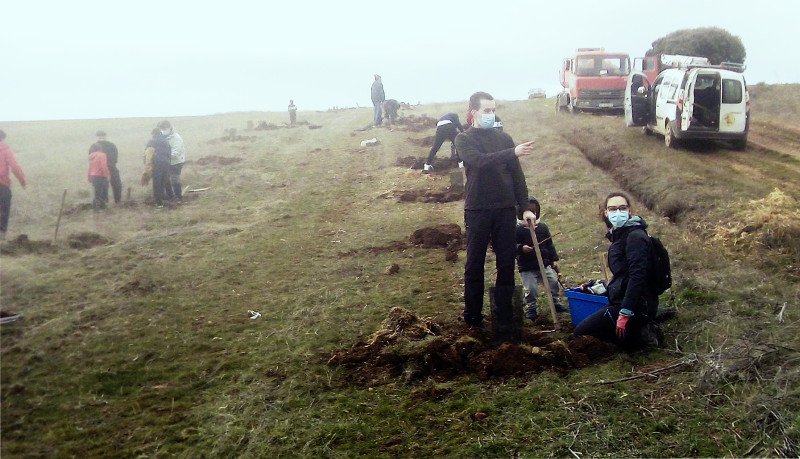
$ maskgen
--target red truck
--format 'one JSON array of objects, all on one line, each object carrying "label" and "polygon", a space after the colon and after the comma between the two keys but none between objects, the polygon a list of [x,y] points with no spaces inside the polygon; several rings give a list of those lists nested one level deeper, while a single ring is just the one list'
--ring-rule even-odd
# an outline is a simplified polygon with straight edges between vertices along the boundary
[{"label": "red truck", "polygon": [[560,83],[565,89],[556,99],[556,106],[558,111],[568,111],[574,113],[578,111],[605,111],[622,112],[624,108],[623,102],[627,79],[631,69],[630,58],[627,53],[613,53],[607,52],[602,48],[578,48],[574,56],[563,60],[559,71]]}]

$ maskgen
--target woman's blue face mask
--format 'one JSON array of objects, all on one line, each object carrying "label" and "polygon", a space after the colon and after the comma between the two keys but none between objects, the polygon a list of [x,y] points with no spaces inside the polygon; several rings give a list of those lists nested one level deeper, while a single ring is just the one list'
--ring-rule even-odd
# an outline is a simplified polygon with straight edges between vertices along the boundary
[{"label": "woman's blue face mask", "polygon": [[616,210],[612,211],[608,211],[607,216],[609,221],[613,227],[621,227],[628,221],[629,217],[629,212],[626,210]]}]

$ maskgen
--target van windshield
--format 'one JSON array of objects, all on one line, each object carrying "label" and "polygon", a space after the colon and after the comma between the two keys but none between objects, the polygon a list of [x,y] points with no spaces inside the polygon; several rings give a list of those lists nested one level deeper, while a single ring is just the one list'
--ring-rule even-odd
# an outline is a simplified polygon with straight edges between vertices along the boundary
[{"label": "van windshield", "polygon": [[618,75],[628,75],[630,72],[630,64],[628,56],[620,55],[607,55],[603,56],[581,56],[577,58],[576,65],[576,73],[581,76]]},{"label": "van windshield", "polygon": [[741,103],[742,99],[742,86],[740,81],[732,79],[722,79],[722,103],[729,103],[733,104],[737,103]]}]

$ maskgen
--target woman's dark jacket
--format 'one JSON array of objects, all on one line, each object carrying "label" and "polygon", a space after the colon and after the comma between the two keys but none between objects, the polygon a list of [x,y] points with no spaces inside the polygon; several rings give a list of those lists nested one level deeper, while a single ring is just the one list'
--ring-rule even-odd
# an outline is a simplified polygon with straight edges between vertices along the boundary
[{"label": "woman's dark jacket", "polygon": [[613,276],[607,288],[610,305],[616,307],[633,311],[635,315],[640,314],[646,314],[652,319],[655,315],[658,304],[658,296],[653,294],[648,283],[648,268],[650,256],[650,239],[646,232],[647,224],[641,217],[632,216],[623,227],[610,230],[606,236],[611,242],[608,251],[608,264]]}]

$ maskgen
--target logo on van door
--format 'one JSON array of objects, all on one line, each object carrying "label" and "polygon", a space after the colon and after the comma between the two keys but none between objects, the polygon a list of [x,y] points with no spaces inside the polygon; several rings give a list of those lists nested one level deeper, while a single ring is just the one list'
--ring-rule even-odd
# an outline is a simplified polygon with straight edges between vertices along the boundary
[{"label": "logo on van door", "polygon": [[732,113],[727,113],[723,118],[723,122],[726,126],[730,126],[734,125],[735,121],[735,115]]}]

